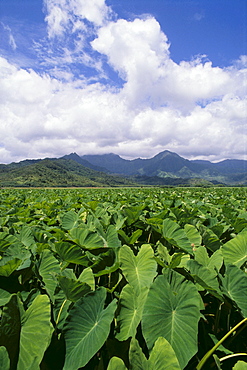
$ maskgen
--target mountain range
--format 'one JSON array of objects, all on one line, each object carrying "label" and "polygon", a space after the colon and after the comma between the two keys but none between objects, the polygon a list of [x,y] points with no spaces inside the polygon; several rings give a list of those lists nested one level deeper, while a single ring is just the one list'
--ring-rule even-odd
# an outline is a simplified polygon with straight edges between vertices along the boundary
[{"label": "mountain range", "polygon": [[76,153],[72,153],[59,158],[51,158],[30,160],[26,160],[16,163],[11,163],[7,165],[0,164],[0,186],[92,186],[132,186],[137,184],[148,185],[214,185],[219,184],[235,186],[242,185],[247,185],[247,160],[228,159],[217,163],[201,160],[189,160],[182,157],[175,153],[166,150],[149,159],[143,159],[139,158],[131,160],[126,160],[113,153],[100,155],[86,155],[80,156]]},{"label": "mountain range", "polygon": [[[215,184],[220,183],[228,185],[247,185],[247,160],[229,159],[214,163],[203,160],[189,160],[182,157],[175,153],[166,150],[149,159],[142,159],[126,160],[115,154],[93,155],[85,155],[79,158],[87,161],[93,165],[104,167],[102,170],[126,176],[144,176],[152,178],[157,177],[161,179],[166,179],[170,178],[177,179],[201,179],[209,181]],[[73,156],[75,161],[77,155],[74,153],[67,157]]]}]

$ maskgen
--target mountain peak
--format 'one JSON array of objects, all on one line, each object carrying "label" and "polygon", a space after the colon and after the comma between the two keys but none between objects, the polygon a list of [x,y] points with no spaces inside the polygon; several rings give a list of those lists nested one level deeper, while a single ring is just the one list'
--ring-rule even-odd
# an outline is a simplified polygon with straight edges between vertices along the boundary
[{"label": "mountain peak", "polygon": [[152,158],[162,159],[168,156],[174,156],[178,158],[178,157],[182,158],[177,154],[168,150],[164,150],[166,151],[163,151],[159,153],[155,156]]}]

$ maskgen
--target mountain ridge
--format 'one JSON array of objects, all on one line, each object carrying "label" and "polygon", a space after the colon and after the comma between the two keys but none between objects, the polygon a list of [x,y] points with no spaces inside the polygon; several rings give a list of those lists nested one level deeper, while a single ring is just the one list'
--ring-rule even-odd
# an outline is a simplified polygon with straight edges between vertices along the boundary
[{"label": "mountain ridge", "polygon": [[47,158],[42,160],[34,160],[30,165],[30,161],[24,161],[17,163],[6,165],[4,169],[0,166],[0,186],[3,187],[101,187],[108,186],[112,187],[117,186],[132,186],[134,185],[133,181],[127,179],[121,176],[111,175],[104,172],[96,171],[79,163],[78,164],[75,160],[69,159],[58,158],[52,159]]},{"label": "mountain ridge", "polygon": [[195,184],[206,184],[241,185],[247,185],[247,160],[228,159],[215,163],[209,161],[185,159],[176,153],[165,150],[148,159],[137,158],[131,160],[122,158],[118,155],[113,153],[98,155],[86,155],[80,156],[76,153],[71,153],[59,158],[31,159],[27,159],[19,162],[13,162],[7,165],[0,163],[0,186],[19,186],[23,184],[27,186],[123,186],[127,186],[139,183],[141,185],[171,185],[186,184],[190,185]]},{"label": "mountain ridge", "polygon": [[[196,177],[211,181],[217,181],[229,184],[237,182],[244,184],[246,183],[247,164],[247,160],[229,159],[213,163],[209,161],[191,160],[186,159],[180,156],[176,153],[166,150],[159,153],[152,158],[144,159],[139,158],[131,160],[126,160],[117,155],[85,155],[81,157],[85,159],[90,163],[99,165],[101,162],[105,168],[112,172],[129,176],[140,175],[154,177],[154,176],[163,177],[189,178]],[[240,179],[234,180],[237,174]]]}]

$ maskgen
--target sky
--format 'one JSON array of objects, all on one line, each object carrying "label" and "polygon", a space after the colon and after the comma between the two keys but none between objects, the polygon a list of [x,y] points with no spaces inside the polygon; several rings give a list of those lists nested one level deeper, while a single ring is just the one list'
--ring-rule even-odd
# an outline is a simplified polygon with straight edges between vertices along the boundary
[{"label": "sky", "polygon": [[15,0],[0,0],[0,163],[16,162],[29,158],[60,157],[75,151],[78,155],[113,153],[127,159],[140,158],[150,158],[164,150],[169,150],[189,159],[203,159],[215,162],[226,159],[247,159],[247,0]]}]

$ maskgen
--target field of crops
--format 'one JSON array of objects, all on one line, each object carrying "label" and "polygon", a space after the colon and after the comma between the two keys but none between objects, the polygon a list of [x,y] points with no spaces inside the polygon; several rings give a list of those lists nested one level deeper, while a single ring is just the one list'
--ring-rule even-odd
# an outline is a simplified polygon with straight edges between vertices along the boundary
[{"label": "field of crops", "polygon": [[132,189],[2,189],[0,207],[0,299],[1,315],[0,338],[0,369],[36,370],[75,370],[79,369],[100,370],[121,370],[230,369],[239,370],[247,368],[247,217],[246,190],[242,188],[164,188]]}]

